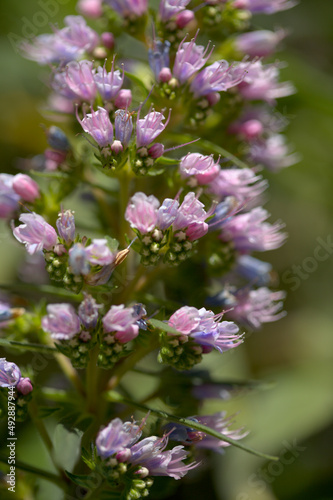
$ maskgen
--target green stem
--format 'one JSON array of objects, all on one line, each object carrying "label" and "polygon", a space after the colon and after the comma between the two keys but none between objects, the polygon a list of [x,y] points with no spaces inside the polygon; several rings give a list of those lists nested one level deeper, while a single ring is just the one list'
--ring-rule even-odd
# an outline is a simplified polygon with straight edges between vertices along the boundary
[{"label": "green stem", "polygon": [[[125,218],[125,213],[126,209],[129,199],[129,190],[130,176],[128,170],[130,168],[128,164],[122,169],[119,179],[120,188],[119,193],[119,233],[118,237],[121,247],[124,248],[127,246],[127,241],[126,243],[125,235],[128,231],[128,224]],[[126,266],[126,259],[125,264]]]},{"label": "green stem", "polygon": [[95,346],[93,350],[91,351],[90,355],[90,359],[87,367],[86,374],[86,390],[87,396],[86,403],[87,411],[91,413],[96,413],[97,400],[98,392],[97,388],[98,380],[98,373],[97,360],[99,352],[99,347]]},{"label": "green stem", "polygon": [[197,422],[184,418],[175,416],[163,411],[155,409],[143,404],[132,401],[113,391],[110,391],[104,395],[108,401],[116,402],[125,404],[141,410],[147,413],[149,412],[163,419],[183,425],[187,427],[195,429],[210,435],[218,439],[226,442],[245,451],[261,458],[265,458],[267,460],[272,460],[277,461],[278,457],[269,455],[258,451],[244,445],[238,441],[218,432],[217,431]]},{"label": "green stem", "polygon": [[[62,484],[61,479],[56,475],[52,473],[25,463],[19,460],[15,460],[15,466],[19,469],[25,471],[47,480],[53,483],[64,490],[66,490],[66,484]],[[8,464],[8,458],[0,455],[0,462]]]},{"label": "green stem", "polygon": [[128,371],[132,370],[135,365],[144,357],[155,349],[159,346],[158,337],[151,342],[149,346],[142,346],[137,348],[134,353],[129,356],[130,357],[125,358],[123,362],[118,364],[114,370],[112,376],[109,380],[107,385],[107,389],[110,390],[114,389],[119,383],[122,378]]}]

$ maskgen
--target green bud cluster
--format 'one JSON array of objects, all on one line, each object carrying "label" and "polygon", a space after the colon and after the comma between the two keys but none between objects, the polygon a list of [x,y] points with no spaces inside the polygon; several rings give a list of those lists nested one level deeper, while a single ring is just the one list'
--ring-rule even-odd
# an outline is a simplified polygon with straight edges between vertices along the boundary
[{"label": "green bud cluster", "polygon": [[97,365],[102,368],[107,369],[112,368],[117,361],[122,357],[128,354],[126,350],[125,344],[120,343],[111,332],[103,335],[104,336],[102,341],[100,345],[100,352],[98,358]]},{"label": "green bud cluster", "polygon": [[160,335],[161,347],[158,357],[159,362],[167,364],[172,366],[178,370],[190,370],[195,365],[201,362],[202,358],[202,348],[186,335],[169,335],[164,332]]},{"label": "green bud cluster", "polygon": [[69,340],[58,340],[55,345],[60,352],[71,359],[72,364],[74,368],[85,368],[88,363],[90,354],[90,350],[96,345],[96,339],[88,332],[83,331],[79,333]]},{"label": "green bud cluster", "polygon": [[170,265],[177,265],[184,261],[191,256],[194,246],[196,242],[192,242],[186,239],[186,234],[182,231],[174,234],[169,244],[169,248],[164,257],[164,261]]},{"label": "green bud cluster", "polygon": [[155,160],[150,156],[146,147],[142,147],[137,150],[135,155],[131,162],[132,169],[135,174],[139,176],[143,176],[147,174],[147,173],[153,166],[155,162]]},{"label": "green bud cluster", "polygon": [[57,255],[54,251],[48,251],[44,253],[46,264],[46,269],[49,274],[51,280],[63,283],[64,288],[77,294],[81,291],[83,284],[84,280],[82,276],[78,275],[74,275],[68,265],[68,254],[67,252],[61,255]]},{"label": "green bud cluster", "polygon": [[17,421],[22,422],[26,420],[28,415],[28,403],[31,401],[32,397],[32,393],[30,393],[26,395],[24,395],[20,393],[21,394],[16,394],[16,410],[15,414],[16,418]]},{"label": "green bud cluster", "polygon": [[165,246],[166,242],[166,237],[161,230],[155,229],[153,231],[144,235],[141,235],[140,241],[141,245],[139,252],[141,256],[141,263],[145,266],[155,266],[159,262],[160,258],[160,252],[161,248]]},{"label": "green bud cluster", "polygon": [[171,78],[168,82],[164,82],[159,84],[158,90],[161,97],[166,98],[170,100],[174,100],[177,96],[178,92],[177,93],[178,82],[176,78]]}]

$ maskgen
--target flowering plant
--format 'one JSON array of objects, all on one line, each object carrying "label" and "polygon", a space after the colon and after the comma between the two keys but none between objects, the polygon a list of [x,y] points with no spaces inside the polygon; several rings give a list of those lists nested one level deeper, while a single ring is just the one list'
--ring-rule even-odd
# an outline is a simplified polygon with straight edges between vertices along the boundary
[{"label": "flowering plant", "polygon": [[[21,463],[21,469],[58,484],[67,498],[78,498],[77,487],[82,498],[123,498],[129,500],[156,495],[153,478],[162,475],[177,480],[199,468],[209,450],[221,452],[229,445],[266,457],[242,443],[249,431],[230,428],[232,421],[222,410],[212,415],[202,415],[202,400],[219,397],[227,382],[214,380],[209,372],[195,368],[215,350],[221,358],[244,342],[247,334],[283,317],[284,291],[271,290],[271,266],[251,254],[279,248],[286,239],[282,222],[267,222],[270,215],[262,206],[262,194],[268,187],[264,168],[275,172],[297,161],[281,133],[286,121],[274,112],[275,101],[294,92],[293,84],[280,82],[280,64],[264,60],[274,53],[285,32],[252,31],[251,19],[258,13],[270,14],[294,6],[291,0],[213,0],[200,4],[194,0],[161,0],[156,9],[146,0],[79,0],[77,7],[80,15],[66,16],[63,27],[20,44],[23,56],[51,69],[48,79],[51,94],[47,107],[60,125],[46,127],[47,148],[41,156],[25,161],[26,173],[0,174],[0,217],[9,221],[15,239],[26,248],[26,264],[20,280],[29,282],[29,289],[22,287],[21,308],[16,307],[14,294],[0,303],[1,331],[0,344],[9,351],[0,361],[1,415],[6,417],[6,390],[13,387],[17,420],[32,420],[49,450],[55,473]],[[55,457],[55,446],[43,421],[43,415],[52,417],[77,437],[74,462],[68,466]],[[12,349],[22,349],[57,361],[61,375],[54,379],[31,363],[12,363]],[[131,420],[133,409],[147,414],[142,420]],[[130,57],[123,48],[125,33],[132,50]],[[143,381],[146,376],[152,379],[145,390]],[[237,388],[228,384],[229,398]],[[138,45],[144,57],[136,55]],[[205,42],[208,33],[213,42]]]}]

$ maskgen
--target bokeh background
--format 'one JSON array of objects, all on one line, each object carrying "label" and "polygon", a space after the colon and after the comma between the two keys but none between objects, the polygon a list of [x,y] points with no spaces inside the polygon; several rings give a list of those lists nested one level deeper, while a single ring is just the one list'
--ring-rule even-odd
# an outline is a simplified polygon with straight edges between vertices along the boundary
[{"label": "bokeh background", "polygon": [[[280,102],[280,110],[289,118],[288,139],[301,156],[301,162],[270,177],[270,189],[267,207],[275,219],[281,219],[286,223],[289,239],[280,250],[268,253],[264,258],[271,261],[280,277],[280,287],[287,291],[286,318],[252,335],[236,350],[208,360],[215,377],[221,379],[253,379],[265,381],[264,388],[242,394],[226,402],[213,401],[205,408],[208,412],[225,409],[230,413],[238,411],[237,422],[252,431],[246,441],[248,445],[272,454],[282,454],[278,463],[265,462],[237,449],[228,449],[226,454],[212,458],[214,468],[203,471],[195,481],[190,479],[181,486],[175,498],[207,498],[223,500],[333,500],[333,320],[332,313],[333,253],[333,49],[333,2],[326,0],[302,0],[296,8],[271,16],[257,16],[254,21],[257,28],[282,27],[290,31],[277,58],[288,63],[282,71],[282,79],[294,81],[298,93]],[[43,79],[44,74],[37,65],[21,58],[16,49],[17,40],[29,29],[29,22],[40,8],[37,0],[2,0],[0,4],[1,39],[0,44],[0,117],[1,171],[15,173],[16,158],[36,155],[45,149],[46,141],[40,123],[47,123],[40,112],[47,89]],[[15,275],[18,260],[23,258],[22,249],[11,237],[5,225],[0,225],[0,283],[10,283]],[[26,457],[42,453],[32,436],[27,435],[20,446]],[[49,20],[60,23],[63,16],[74,12],[74,0],[61,0],[59,13]],[[44,486],[39,497],[57,499]],[[37,34],[48,31],[48,26],[41,26]]]}]

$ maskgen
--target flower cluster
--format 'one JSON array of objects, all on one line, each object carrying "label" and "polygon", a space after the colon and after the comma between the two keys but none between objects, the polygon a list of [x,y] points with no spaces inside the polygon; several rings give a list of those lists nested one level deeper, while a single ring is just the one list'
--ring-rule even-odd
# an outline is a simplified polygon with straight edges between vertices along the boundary
[{"label": "flower cluster", "polygon": [[[277,101],[295,92],[292,83],[280,81],[281,65],[269,60],[285,36],[285,31],[253,30],[250,21],[255,14],[270,14],[292,7],[292,0],[209,0],[202,3],[188,0],[161,0],[157,4],[146,0],[78,0],[78,16],[66,16],[63,28],[52,26],[52,33],[40,35],[20,45],[24,56],[51,69],[49,81],[51,92],[44,110],[57,125],[44,126],[47,147],[42,154],[15,163],[23,173],[0,174],[0,218],[7,219],[15,239],[26,247],[28,259],[18,267],[18,278],[24,282],[13,298],[0,297],[0,323],[3,345],[54,356],[62,372],[60,391],[56,376],[54,388],[38,389],[46,376],[33,379],[37,392],[15,363],[0,359],[0,417],[7,388],[13,386],[21,418],[29,410],[49,448],[49,440],[37,407],[41,404],[46,413],[61,409],[61,417],[67,426],[84,431],[82,460],[102,480],[95,491],[90,476],[64,471],[60,463],[55,464],[65,496],[73,491],[71,482],[90,491],[88,497],[136,500],[155,493],[151,488],[154,475],[177,480],[199,465],[195,454],[204,450],[221,451],[231,444],[244,448],[237,441],[247,435],[243,428],[234,431],[222,408],[213,415],[202,415],[201,405],[206,398],[216,398],[222,403],[236,392],[234,382],[214,381],[209,370],[196,369],[207,354],[212,358],[242,346],[248,332],[283,317],[284,292],[273,290],[272,266],[252,254],[278,249],[286,239],[283,222],[271,222],[263,201],[268,184],[264,167],[275,172],[298,161],[282,134],[287,121],[274,110]],[[129,422],[133,409],[149,409],[155,418],[146,437],[142,437],[144,423]],[[152,377],[152,393],[140,382],[140,376]],[[156,399],[175,415],[159,411],[154,403]],[[54,377],[56,363],[47,368]],[[85,17],[94,18],[92,30]],[[64,378],[73,386],[69,393]]]},{"label": "flower cluster", "polygon": [[239,330],[238,326],[231,321],[220,321],[224,313],[216,315],[211,311],[204,308],[199,310],[194,307],[184,306],[175,312],[169,319],[168,325],[176,331],[168,331],[162,334],[162,347],[159,354],[162,361],[182,370],[191,368],[202,360],[202,355],[211,352],[214,348],[221,353],[238,346],[243,340],[243,336],[238,334]]}]

